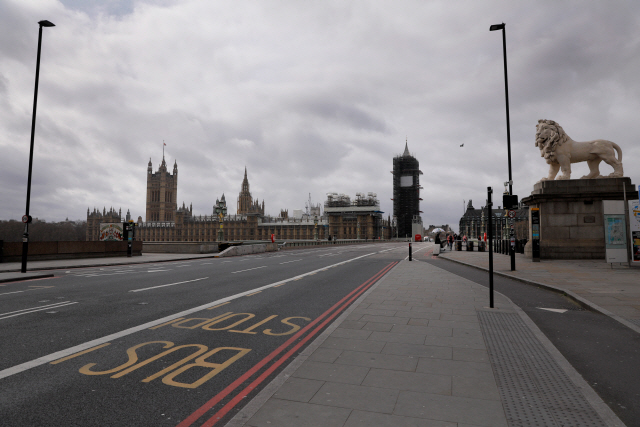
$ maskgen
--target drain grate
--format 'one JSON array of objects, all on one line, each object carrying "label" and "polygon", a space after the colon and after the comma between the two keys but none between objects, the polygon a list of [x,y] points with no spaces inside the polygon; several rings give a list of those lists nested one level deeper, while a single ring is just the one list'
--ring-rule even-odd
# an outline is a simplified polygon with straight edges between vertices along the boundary
[{"label": "drain grate", "polygon": [[478,311],[478,316],[489,352],[492,365],[509,425],[518,427],[533,426],[606,426],[604,422],[586,400],[579,390],[516,313],[510,313],[487,311]]}]

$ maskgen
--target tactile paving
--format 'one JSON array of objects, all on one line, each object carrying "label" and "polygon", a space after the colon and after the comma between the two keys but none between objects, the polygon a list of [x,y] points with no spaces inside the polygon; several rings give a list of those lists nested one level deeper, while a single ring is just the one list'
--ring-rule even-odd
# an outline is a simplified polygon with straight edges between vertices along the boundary
[{"label": "tactile paving", "polygon": [[490,356],[491,362],[509,425],[518,427],[533,426],[578,426],[585,427],[606,425],[582,394],[532,332],[524,323],[517,313],[510,313],[480,310],[478,316]]}]

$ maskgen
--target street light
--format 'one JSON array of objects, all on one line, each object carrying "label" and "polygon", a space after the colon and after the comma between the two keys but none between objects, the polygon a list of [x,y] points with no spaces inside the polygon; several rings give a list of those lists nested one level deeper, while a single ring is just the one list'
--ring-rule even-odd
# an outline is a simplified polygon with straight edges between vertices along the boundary
[{"label": "street light", "polygon": [[502,30],[503,46],[504,69],[505,85],[506,113],[507,135],[508,157],[509,188],[509,195],[513,195],[512,186],[512,175],[511,160],[510,137],[509,103],[508,90],[507,65],[506,40],[505,29],[505,25],[504,23],[490,26],[490,31]]},{"label": "street light", "polygon": [[314,240],[318,240],[318,227],[317,229],[318,221],[318,217],[319,216],[315,215],[314,220]]},{"label": "street light", "polygon": [[[490,31],[502,30],[503,46],[504,69],[505,83],[506,116],[507,128],[508,163],[509,180],[508,183],[510,204],[513,203],[513,198],[512,183],[511,155],[510,142],[510,131],[509,108],[508,88],[507,67],[506,41],[505,28],[505,23],[494,25],[490,25]],[[515,271],[515,237],[513,228],[510,228],[509,233],[510,239],[509,246],[509,252],[511,264],[511,271]],[[513,207],[509,207],[509,209],[513,209]],[[504,206],[505,210],[508,207]],[[513,227],[513,221],[511,225]]]},{"label": "street light", "polygon": [[227,212],[226,203],[224,203],[224,204],[219,201],[218,200],[215,207],[215,211],[218,216],[219,222],[220,227],[218,231],[218,242],[220,242],[224,239],[223,226],[223,219]]},{"label": "street light", "polygon": [[34,138],[36,117],[37,97],[38,93],[39,73],[41,51],[42,27],[52,27],[56,25],[47,20],[38,21],[39,29],[37,56],[34,96],[31,133],[30,148],[26,204],[26,211],[23,220],[25,227],[23,237],[22,260],[21,272],[26,274],[27,266],[28,242],[29,233],[28,228],[29,224],[32,220],[29,214],[30,202],[30,197],[32,170],[34,143]]}]

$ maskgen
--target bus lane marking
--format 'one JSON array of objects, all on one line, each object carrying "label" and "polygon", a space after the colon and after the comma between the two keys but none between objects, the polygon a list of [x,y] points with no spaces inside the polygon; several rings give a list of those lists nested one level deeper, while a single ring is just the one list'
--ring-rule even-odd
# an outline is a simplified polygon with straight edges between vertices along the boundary
[{"label": "bus lane marking", "polygon": [[[219,347],[211,349],[201,344],[188,344],[176,346],[173,342],[165,341],[150,341],[133,346],[126,350],[128,361],[114,368],[101,371],[91,370],[98,363],[89,363],[82,366],[78,371],[83,374],[91,376],[108,375],[112,378],[119,378],[179,350],[193,348],[195,351],[173,364],[141,380],[146,383],[161,377],[164,384],[172,386],[193,389],[198,387],[218,374],[233,363],[251,351],[251,349],[232,347]],[[176,381],[176,377],[193,368],[210,368],[209,372],[191,383]],[[139,362],[139,358],[136,349],[155,344],[163,344],[161,348],[168,349]],[[231,352],[232,354],[221,363],[209,362],[205,360],[219,353]],[[103,347],[110,343],[96,347],[53,362],[52,364],[59,363]],[[191,359],[195,359],[194,363],[188,363]],[[216,357],[217,361],[221,357]]]},{"label": "bus lane marking", "polygon": [[255,374],[260,371],[271,361],[292,345],[290,349],[263,372],[254,380],[237,394],[225,405],[213,415],[207,415],[208,419],[203,424],[197,423],[202,427],[210,427],[214,425],[250,393],[254,390],[283,363],[289,359],[301,346],[315,335],[329,322],[341,313],[363,293],[372,286],[399,263],[393,262],[357,287],[326,311],[307,325],[297,333],[229,385],[225,389],[214,396],[207,402],[180,423],[176,427],[187,427],[192,425]]},{"label": "bus lane marking", "polygon": [[206,310],[211,310],[216,308],[230,303],[230,302],[231,301],[227,302],[211,307]]},{"label": "bus lane marking", "polygon": [[[203,384],[242,357],[252,351],[251,349],[235,347],[219,347],[210,349],[204,344],[187,344],[175,346],[173,342],[158,340],[135,345],[126,350],[128,361],[113,368],[104,370],[95,370],[96,363],[89,363],[81,366],[77,372],[88,376],[110,375],[110,378],[119,378],[177,351],[184,353],[183,349],[192,349],[191,353],[167,367],[142,379],[141,382],[149,382],[161,377],[163,383],[170,386],[186,388],[196,388]],[[278,315],[271,315],[251,325],[245,329],[232,329],[256,317],[254,313],[239,313],[227,312],[211,318],[179,318],[149,329],[156,329],[160,327],[167,326],[191,330],[198,328],[209,331],[251,334],[255,335],[261,332],[255,330],[278,317]],[[285,331],[269,329],[261,330],[263,334],[271,336],[284,336],[293,334],[301,329],[302,325],[294,323],[294,319],[305,322],[311,321],[309,317],[292,316],[279,321],[290,328]],[[187,383],[176,380],[176,377],[192,368],[211,368],[209,372],[191,383]],[[158,353],[140,361],[136,350],[157,344],[163,344]],[[110,345],[112,343],[105,343],[54,361],[49,364],[55,365]],[[206,360],[216,354],[217,364]],[[193,363],[186,364],[194,359]]]},{"label": "bus lane marking", "polygon": [[257,291],[257,292],[250,294],[246,295],[246,297],[252,296],[262,292],[263,291]]},{"label": "bus lane marking", "polygon": [[[62,350],[28,361],[0,371],[0,379],[8,377],[51,362],[70,355],[114,340],[167,322],[182,317],[237,299],[255,291],[268,289],[276,285],[283,284],[291,280],[298,280],[311,274],[314,274],[323,269],[319,269],[276,282],[257,288],[233,295],[177,313],[111,334]],[[333,267],[346,264],[376,254],[373,252],[342,261],[328,267]]]},{"label": "bus lane marking", "polygon": [[110,343],[106,343],[101,345],[79,352],[74,354],[55,361],[51,362],[51,364],[56,364],[61,363],[63,362],[88,353],[110,345]]}]

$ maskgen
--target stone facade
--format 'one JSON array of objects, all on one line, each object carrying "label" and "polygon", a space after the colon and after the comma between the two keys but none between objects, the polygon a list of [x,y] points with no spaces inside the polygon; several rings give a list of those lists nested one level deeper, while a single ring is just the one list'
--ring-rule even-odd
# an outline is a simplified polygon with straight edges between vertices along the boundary
[{"label": "stone facade", "polygon": [[[638,193],[629,178],[609,178],[605,179],[553,180],[537,182],[530,196],[521,201],[530,207],[540,209],[540,259],[605,259],[605,246],[603,200],[624,200],[626,186],[626,200],[638,199]],[[525,248],[525,254],[531,257],[531,242]],[[531,230],[531,221],[529,217],[529,227]]]},{"label": "stone facade", "polygon": [[[459,235],[474,239],[484,235],[488,228],[488,220],[489,214],[487,206],[483,206],[479,209],[474,208],[472,204],[472,200],[469,200],[466,210],[459,222]],[[493,239],[505,239],[509,238],[508,220],[505,209],[501,209],[499,205],[498,209],[492,209],[492,221]],[[516,232],[516,239],[529,239],[528,233],[523,233],[518,224],[528,221],[529,213],[529,208],[525,206],[516,209],[515,225],[514,229]]]},{"label": "stone facade", "polygon": [[88,208],[87,216],[86,241],[98,241],[100,232],[100,223],[119,223],[123,222],[121,213],[121,209],[117,212],[112,206],[108,212],[105,207],[102,212],[101,212],[95,208],[91,212]]},{"label": "stone facade", "polygon": [[406,142],[404,153],[393,158],[393,214],[396,219],[397,229],[398,236],[402,238],[413,236],[414,223],[422,224],[420,205],[421,198],[420,197],[420,176],[422,173],[419,168],[419,161],[409,153],[408,146]]},{"label": "stone facade", "polygon": [[[238,214],[225,216],[222,221],[223,241],[270,240],[272,234],[276,240],[306,240],[335,238],[340,239],[388,239],[391,232],[389,221],[383,221],[377,200],[370,192],[370,197],[358,197],[356,201],[350,202],[343,206],[331,206],[324,214],[320,214],[320,206],[312,207],[311,212],[300,217],[290,217],[287,211],[282,211],[278,217],[264,215],[264,201],[260,203],[251,197],[246,168],[238,199]],[[164,158],[157,172],[153,174],[151,160],[148,165],[147,179],[146,222],[139,216],[136,225],[136,240],[147,242],[217,242],[220,228],[220,221],[213,211],[211,215],[193,215],[193,205],[177,207],[177,163],[174,163],[173,174],[168,173]],[[123,222],[121,215],[112,209],[107,213],[106,208],[102,214],[94,209],[93,213],[87,210],[87,240],[98,240],[100,223]],[[126,221],[131,217],[128,213]]]},{"label": "stone facade", "polygon": [[253,201],[249,188],[249,184],[247,176],[247,171],[245,166],[245,171],[240,193],[238,198],[237,207],[237,214],[245,215],[256,214],[260,215],[264,215],[264,199],[261,205],[258,200]]},{"label": "stone facade", "polygon": [[168,172],[164,156],[157,172],[153,174],[151,158],[149,161],[147,172],[147,182],[146,221],[175,221],[175,215],[177,208],[177,197],[178,175],[177,162],[174,161],[173,174]]}]

